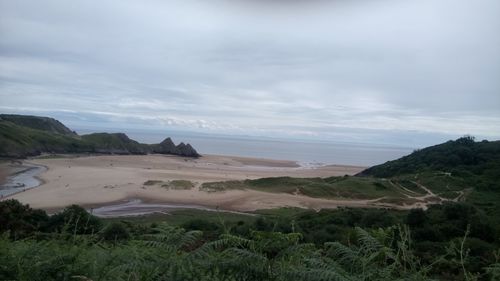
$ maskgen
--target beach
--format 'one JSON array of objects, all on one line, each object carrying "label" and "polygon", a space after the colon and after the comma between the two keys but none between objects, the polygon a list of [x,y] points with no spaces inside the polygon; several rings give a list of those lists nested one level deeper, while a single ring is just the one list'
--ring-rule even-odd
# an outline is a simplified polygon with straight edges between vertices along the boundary
[{"label": "beach", "polygon": [[[72,204],[77,204],[91,208],[139,199],[144,202],[157,203],[189,204],[235,211],[246,211],[282,207],[297,207],[317,209],[341,206],[366,206],[366,201],[340,201],[306,197],[299,195],[270,193],[251,190],[231,190],[220,192],[212,192],[200,191],[198,187],[205,182],[252,179],[283,176],[300,177],[324,177],[350,175],[360,172],[364,167],[336,165],[313,167],[302,167],[293,161],[214,155],[207,155],[197,159],[163,155],[108,155],[104,156],[68,156],[59,158],[33,159],[24,162],[45,167],[48,169],[37,176],[43,181],[41,186],[9,196],[33,207],[51,211],[55,211]],[[173,180],[184,180],[193,182],[194,187],[186,190],[166,189],[156,185],[147,185],[148,181],[168,182]]]}]

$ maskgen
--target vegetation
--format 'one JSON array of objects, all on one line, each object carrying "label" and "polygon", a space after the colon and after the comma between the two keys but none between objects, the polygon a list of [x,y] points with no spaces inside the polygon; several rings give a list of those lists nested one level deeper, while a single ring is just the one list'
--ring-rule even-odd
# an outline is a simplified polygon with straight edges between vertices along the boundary
[{"label": "vegetation", "polygon": [[500,191],[500,141],[487,141],[475,142],[473,137],[464,137],[453,141],[449,141],[445,143],[416,151],[409,155],[393,161],[390,161],[384,164],[372,167],[362,172],[361,175],[383,178],[397,177],[407,175],[417,175],[426,174],[423,178],[429,179],[428,175],[432,174],[435,181],[433,188],[437,187],[443,183],[443,180],[454,180],[457,187],[462,187],[469,186],[480,190],[493,191]]},{"label": "vegetation", "polygon": [[410,184],[424,186],[442,198],[452,198],[470,203],[479,208],[494,220],[494,224],[500,224],[500,141],[484,141],[476,142],[473,137],[467,136],[453,141],[422,149],[400,159],[388,162],[384,164],[372,167],[362,172],[360,176],[371,178],[389,178],[417,192],[421,192]]},{"label": "vegetation", "polygon": [[188,180],[171,180],[161,185],[161,187],[168,189],[185,190],[194,188],[195,184],[192,182]]},{"label": "vegetation", "polygon": [[195,185],[196,184],[188,180],[173,180],[169,181],[153,180],[149,180],[145,182],[144,183],[145,186],[153,186],[157,185],[160,186],[165,189],[170,190],[168,189],[179,190],[188,190],[194,188]]},{"label": "vegetation", "polygon": [[145,186],[152,186],[156,185],[161,184],[164,182],[160,180],[148,180],[142,184]]},{"label": "vegetation", "polygon": [[37,155],[43,152],[58,153],[81,153],[93,151],[92,147],[89,143],[82,141],[76,137],[39,130],[17,125],[11,122],[0,120],[0,156],[5,157],[23,157]]},{"label": "vegetation", "polygon": [[164,223],[162,218],[148,222],[139,219],[127,220],[116,219],[103,221],[87,213],[79,206],[71,206],[52,216],[48,216],[42,211],[32,209],[13,200],[0,201],[0,218],[4,218],[0,246],[0,280],[496,280],[500,275],[499,252],[499,229],[483,211],[467,203],[450,203],[432,206],[429,210],[413,210],[406,212],[375,209],[351,209],[325,210],[318,212],[296,209],[287,209],[262,211],[256,217],[186,210],[182,221]]},{"label": "vegetation", "polygon": [[385,180],[359,177],[342,176],[344,177],[314,178],[301,178],[283,177],[265,178],[253,180],[235,181],[215,182],[203,183],[200,189],[211,192],[221,191],[233,189],[251,189],[268,192],[296,194],[312,197],[325,198],[374,199],[386,196],[401,197],[402,195],[400,191]]}]

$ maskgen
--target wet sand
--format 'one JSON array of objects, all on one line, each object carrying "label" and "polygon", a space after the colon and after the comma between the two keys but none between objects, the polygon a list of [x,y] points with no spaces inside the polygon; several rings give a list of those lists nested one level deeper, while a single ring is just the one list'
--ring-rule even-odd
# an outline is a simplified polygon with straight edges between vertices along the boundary
[{"label": "wet sand", "polygon": [[[40,187],[10,196],[33,207],[49,210],[56,210],[72,204],[97,207],[137,199],[150,203],[164,203],[192,205],[238,211],[247,211],[288,206],[318,209],[323,208],[333,208],[339,206],[362,206],[368,204],[363,200],[352,201],[328,200],[297,195],[269,193],[250,190],[234,190],[222,192],[209,192],[201,191],[196,187],[205,182],[252,179],[280,176],[305,177],[322,177],[350,175],[363,171],[363,167],[344,166],[338,165],[313,168],[301,167],[292,161],[276,160],[210,155],[195,159],[161,155],[148,155],[144,156],[97,156],[30,160],[29,163],[46,166],[48,170],[39,176],[44,182]],[[164,181],[177,180],[190,180],[197,186],[189,190],[168,190],[159,186],[150,186],[143,184],[150,180]]]},{"label": "wet sand", "polygon": [[21,161],[10,161],[6,160],[1,162],[0,163],[0,185],[2,185],[6,183],[8,177],[19,172],[23,170],[24,168]]},{"label": "wet sand", "polygon": [[169,214],[171,211],[186,209],[194,209],[215,212],[226,212],[252,216],[255,214],[232,211],[228,211],[196,205],[177,204],[167,203],[147,203],[140,199],[132,199],[123,203],[111,204],[94,208],[89,208],[91,213],[96,216],[105,218],[110,217],[118,217],[141,216],[153,213]]}]

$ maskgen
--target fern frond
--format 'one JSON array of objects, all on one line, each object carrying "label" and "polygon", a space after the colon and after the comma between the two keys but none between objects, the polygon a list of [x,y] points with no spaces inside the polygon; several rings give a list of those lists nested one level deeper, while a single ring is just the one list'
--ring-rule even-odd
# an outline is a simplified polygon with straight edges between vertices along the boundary
[{"label": "fern frond", "polygon": [[372,236],[365,230],[359,227],[356,227],[355,229],[360,247],[363,252],[370,253],[378,252],[383,246],[379,241]]},{"label": "fern frond", "polygon": [[361,263],[360,258],[360,252],[350,248],[338,242],[330,242],[325,244],[326,252],[327,256],[334,257],[337,262],[349,268],[359,267]]}]

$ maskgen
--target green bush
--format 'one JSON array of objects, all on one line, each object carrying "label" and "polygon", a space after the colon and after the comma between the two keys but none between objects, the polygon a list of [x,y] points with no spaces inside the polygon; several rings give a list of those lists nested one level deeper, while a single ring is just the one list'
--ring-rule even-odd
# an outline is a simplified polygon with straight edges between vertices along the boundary
[{"label": "green bush", "polygon": [[40,230],[41,227],[46,224],[49,218],[45,211],[41,210],[35,210],[29,207],[29,205],[24,205],[18,201],[13,199],[2,201],[0,201],[0,233],[9,231],[12,238],[21,238],[26,237],[36,231]]},{"label": "green bush", "polygon": [[104,228],[100,234],[100,238],[107,241],[113,241],[126,240],[130,238],[130,234],[128,230],[123,223],[117,222],[113,222],[108,225]]},{"label": "green bush", "polygon": [[55,214],[50,217],[47,228],[53,231],[65,232],[73,234],[91,234],[96,233],[100,231],[102,227],[102,223],[100,219],[94,216],[89,213],[83,208],[77,205],[71,205],[63,210],[63,211]]}]

